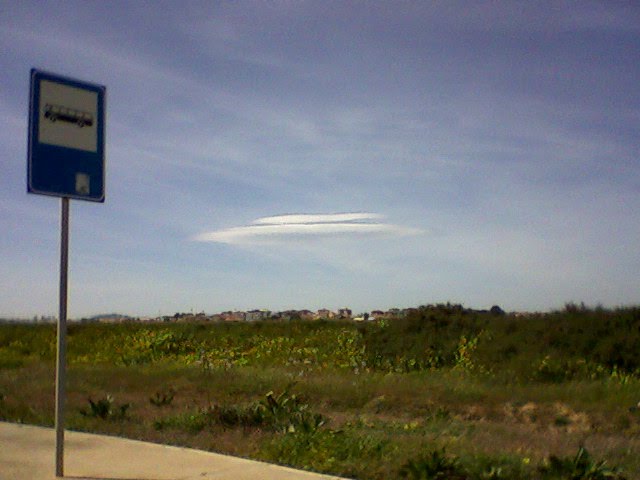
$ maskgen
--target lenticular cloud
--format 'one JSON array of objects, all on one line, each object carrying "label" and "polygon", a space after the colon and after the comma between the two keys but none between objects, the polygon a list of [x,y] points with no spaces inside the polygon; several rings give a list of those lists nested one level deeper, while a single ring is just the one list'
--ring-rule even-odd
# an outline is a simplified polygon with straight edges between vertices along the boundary
[{"label": "lenticular cloud", "polygon": [[265,217],[255,220],[253,224],[269,224],[273,225],[294,224],[313,224],[334,223],[339,222],[344,223],[378,219],[383,217],[381,215],[372,213],[337,213],[333,214],[293,214]]},{"label": "lenticular cloud", "polygon": [[271,241],[283,241],[289,238],[302,237],[332,237],[356,235],[391,235],[395,236],[415,234],[420,230],[381,222],[382,215],[371,213],[336,213],[334,214],[293,214],[265,217],[257,219],[250,225],[202,233],[194,237],[193,240],[203,242],[214,242],[230,244],[242,244],[261,243]]}]

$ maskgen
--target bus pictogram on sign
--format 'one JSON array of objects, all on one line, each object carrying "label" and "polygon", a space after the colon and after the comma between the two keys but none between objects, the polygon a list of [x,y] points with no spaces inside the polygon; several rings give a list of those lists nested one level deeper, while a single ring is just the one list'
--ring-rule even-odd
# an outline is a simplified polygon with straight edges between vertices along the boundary
[{"label": "bus pictogram on sign", "polygon": [[81,128],[85,126],[92,126],[94,121],[91,113],[59,105],[47,104],[46,103],[44,111],[44,117],[50,121],[55,122],[58,120],[74,124]]}]

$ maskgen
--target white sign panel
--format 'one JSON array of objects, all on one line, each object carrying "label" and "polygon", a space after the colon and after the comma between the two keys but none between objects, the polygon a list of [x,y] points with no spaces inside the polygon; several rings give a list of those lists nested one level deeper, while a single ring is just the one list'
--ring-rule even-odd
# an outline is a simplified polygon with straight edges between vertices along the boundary
[{"label": "white sign panel", "polygon": [[45,80],[42,80],[40,86],[40,102],[39,109],[40,115],[38,133],[38,141],[42,143],[92,152],[97,152],[98,96],[95,92]]}]

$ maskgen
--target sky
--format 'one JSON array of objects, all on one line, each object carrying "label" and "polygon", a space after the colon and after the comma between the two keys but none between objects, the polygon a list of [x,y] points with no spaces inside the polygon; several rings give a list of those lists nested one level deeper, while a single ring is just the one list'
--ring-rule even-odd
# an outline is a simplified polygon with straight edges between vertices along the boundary
[{"label": "sky", "polygon": [[60,265],[60,198],[27,193],[26,179],[30,68],[34,68],[106,86],[106,202],[70,201],[69,312],[71,319],[108,312],[144,316],[195,311],[318,309],[350,307],[357,312],[451,301],[474,309],[499,305],[507,311],[544,311],[562,308],[568,301],[611,307],[640,304],[640,5],[635,2],[482,2],[236,1],[44,2],[0,0],[0,316],[57,315]]}]

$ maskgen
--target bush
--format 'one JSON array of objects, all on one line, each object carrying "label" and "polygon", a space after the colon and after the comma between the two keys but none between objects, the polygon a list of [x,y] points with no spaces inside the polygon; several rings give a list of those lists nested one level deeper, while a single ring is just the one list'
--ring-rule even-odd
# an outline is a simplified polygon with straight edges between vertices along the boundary
[{"label": "bush", "polygon": [[309,406],[301,401],[296,395],[290,395],[286,390],[279,395],[275,395],[272,391],[267,393],[264,398],[258,405],[256,410],[262,418],[264,423],[274,430],[284,432],[295,432],[297,428],[306,431],[314,431],[324,425],[325,421],[321,415],[313,413],[309,410]]},{"label": "bush", "polygon": [[403,478],[408,478],[412,480],[465,480],[468,478],[457,458],[446,454],[444,449],[439,450],[434,450],[418,458],[407,461],[402,467],[399,472]]},{"label": "bush", "polygon": [[625,480],[625,478],[617,467],[608,467],[605,461],[594,461],[591,457],[589,453],[584,447],[580,447],[575,457],[571,458],[560,458],[556,456],[550,456],[546,463],[539,470],[544,479],[571,480]]},{"label": "bush", "polygon": [[245,405],[213,405],[200,409],[195,412],[169,417],[157,421],[153,424],[158,431],[167,428],[184,428],[193,433],[197,433],[208,427],[218,425],[224,428],[261,428],[282,433],[289,433],[302,432],[313,433],[325,425],[326,419],[321,415],[310,411],[309,406],[296,396],[285,391],[278,395],[269,391],[261,401]]},{"label": "bush", "polygon": [[167,406],[171,404],[174,398],[175,394],[175,390],[171,388],[161,391],[156,392],[153,396],[149,398],[149,402],[153,405],[157,407],[162,407]]},{"label": "bush", "polygon": [[100,418],[104,420],[112,420],[125,419],[127,412],[131,405],[129,403],[116,406],[113,397],[110,395],[107,396],[94,402],[91,397],[88,399],[89,405],[89,409],[81,409],[80,412],[83,416],[96,418]]}]

